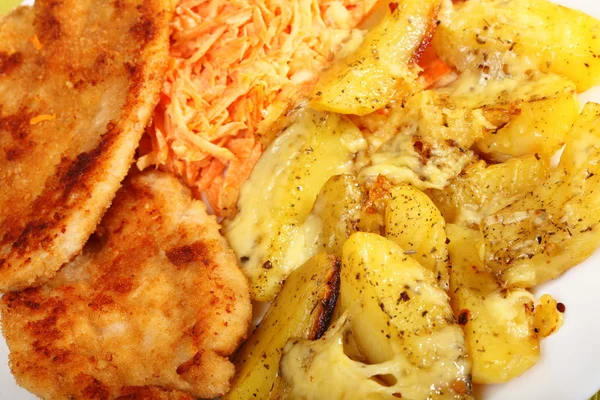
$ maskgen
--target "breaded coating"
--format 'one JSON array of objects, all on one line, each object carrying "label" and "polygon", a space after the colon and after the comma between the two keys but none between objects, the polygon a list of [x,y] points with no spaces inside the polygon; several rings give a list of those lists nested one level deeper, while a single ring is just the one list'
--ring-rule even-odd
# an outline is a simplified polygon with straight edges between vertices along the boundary
[{"label": "breaded coating", "polygon": [[162,172],[150,172],[127,178],[106,215],[81,254],[63,268],[52,280],[40,287],[4,294],[0,305],[2,326],[10,352],[10,365],[18,384],[44,399],[186,399],[185,394],[203,398],[215,397],[227,392],[235,367],[227,358],[246,336],[251,317],[251,307],[248,283],[236,264],[235,256],[222,236],[214,216],[207,216],[204,203],[192,199],[191,192],[172,176]]},{"label": "breaded coating", "polygon": [[15,290],[41,283],[52,277],[61,266],[78,254],[105,212],[129,169],[136,149],[156,103],[168,59],[169,22],[172,15],[172,0],[37,0],[34,7],[21,7],[0,20],[0,291]]}]

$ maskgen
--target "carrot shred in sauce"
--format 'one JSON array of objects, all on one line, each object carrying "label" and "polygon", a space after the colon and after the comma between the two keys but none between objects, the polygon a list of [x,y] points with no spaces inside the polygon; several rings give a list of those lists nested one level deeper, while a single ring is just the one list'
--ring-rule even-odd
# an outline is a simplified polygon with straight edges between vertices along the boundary
[{"label": "carrot shred in sauce", "polygon": [[418,64],[423,70],[420,75],[419,78],[423,87],[430,87],[440,81],[454,71],[452,67],[445,63],[437,54],[432,46],[428,45],[423,52],[420,57]]},{"label": "carrot shred in sauce", "polygon": [[318,72],[327,66],[345,39],[376,2],[376,0],[182,0],[177,8],[171,47],[171,62],[149,132],[153,149],[138,160],[138,167],[142,169],[154,165],[173,172],[194,189],[195,195],[205,200],[218,216],[227,216],[233,212],[241,184],[247,179],[264,149],[261,139],[299,96],[307,92],[317,79]]}]

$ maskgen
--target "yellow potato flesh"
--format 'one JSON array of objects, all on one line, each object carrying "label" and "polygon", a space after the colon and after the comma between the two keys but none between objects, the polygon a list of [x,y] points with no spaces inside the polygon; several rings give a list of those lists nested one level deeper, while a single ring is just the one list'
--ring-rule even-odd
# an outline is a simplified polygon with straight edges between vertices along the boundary
[{"label": "yellow potato flesh", "polygon": [[440,212],[429,198],[424,193],[410,185],[398,185],[391,190],[391,197],[385,212],[385,235],[399,245],[407,253],[421,265],[434,273],[438,284],[442,289],[447,290],[449,286],[448,251],[446,241],[445,222]]},{"label": "yellow potato flesh", "polygon": [[473,363],[473,382],[482,384],[503,383],[519,376],[534,365],[539,359],[540,353],[538,337],[534,330],[534,313],[533,296],[524,289],[505,291],[497,284],[494,278],[481,262],[477,245],[481,238],[478,231],[456,225],[448,225],[449,249],[452,262],[450,292],[452,306],[458,318],[459,323],[463,324],[466,344]]},{"label": "yellow potato flesh", "polygon": [[418,68],[413,61],[414,55],[433,21],[434,15],[440,4],[440,0],[406,0],[401,2],[394,2],[396,8],[392,12],[388,9],[384,18],[368,32],[364,41],[357,51],[345,59],[338,61],[328,70],[323,73],[313,91],[311,105],[315,109],[335,112],[343,114],[365,115],[385,107],[392,100],[415,90]]}]

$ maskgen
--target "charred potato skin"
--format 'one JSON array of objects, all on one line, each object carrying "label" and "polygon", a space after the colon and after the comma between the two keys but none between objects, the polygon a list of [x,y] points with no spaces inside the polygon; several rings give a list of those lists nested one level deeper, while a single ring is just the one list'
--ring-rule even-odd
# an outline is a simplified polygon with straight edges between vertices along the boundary
[{"label": "charred potato skin", "polygon": [[261,399],[278,399],[281,393],[282,384],[279,372],[279,364],[283,348],[290,338],[318,339],[323,335],[329,325],[338,296],[340,287],[340,262],[335,257],[320,253],[291,274],[260,324],[239,350],[234,359],[236,373],[229,393],[222,397],[225,400],[256,398]]},{"label": "charred potato skin", "polygon": [[306,339],[312,340],[316,340],[322,337],[327,330],[331,322],[332,318],[339,295],[340,289],[340,277],[341,265],[340,260],[336,258],[331,261],[331,268],[330,273],[324,287],[319,288],[322,292],[320,301],[315,306],[315,310],[312,312],[316,315],[309,334]]}]

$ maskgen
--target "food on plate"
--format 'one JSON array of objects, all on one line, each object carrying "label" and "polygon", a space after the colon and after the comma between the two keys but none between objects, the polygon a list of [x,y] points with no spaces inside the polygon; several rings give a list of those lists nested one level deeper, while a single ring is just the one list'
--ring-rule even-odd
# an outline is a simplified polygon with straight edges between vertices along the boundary
[{"label": "food on plate", "polygon": [[[530,71],[526,76],[515,75],[499,78],[492,76],[483,64],[479,72],[465,72],[453,83],[441,90],[448,92],[454,101],[466,107],[480,109],[488,122],[492,124],[494,128],[484,130],[483,137],[477,138],[477,148],[491,161],[505,161],[513,157],[537,154],[541,157],[549,158],[564,145],[568,131],[578,116],[580,107],[576,95],[576,85],[568,79],[556,74]],[[483,78],[485,85],[479,84]]]},{"label": "food on plate", "polygon": [[[526,79],[518,77],[507,77],[503,79],[490,79],[481,72],[474,73],[466,72],[451,83],[441,88],[418,92],[398,103],[389,105],[389,117],[369,132],[370,152],[370,163],[358,174],[361,182],[372,183],[381,174],[396,184],[407,182],[421,189],[443,189],[467,167],[478,160],[477,152],[489,153],[482,156],[490,161],[505,161],[510,155],[499,153],[503,149],[495,143],[502,143],[511,131],[506,132],[501,129],[527,130],[528,134],[514,143],[515,148],[521,148],[521,153],[549,157],[563,145],[571,123],[560,117],[544,111],[532,116],[532,121],[540,121],[534,118],[548,118],[553,125],[553,134],[540,134],[541,129],[534,130],[535,122],[528,127],[527,122],[519,118],[523,108],[545,99],[550,101],[561,96],[571,96],[576,108],[578,103],[574,96],[575,87],[573,83],[555,74],[533,73]],[[533,149],[534,153],[527,153],[527,149]]]},{"label": "food on plate", "polygon": [[[536,300],[532,290],[588,258],[600,245],[600,105],[589,103],[581,110],[577,94],[600,82],[599,21],[543,0],[379,0],[224,1],[220,0],[128,0],[94,8],[88,3],[39,1],[34,9],[22,8],[3,20],[1,28],[0,84],[19,83],[22,96],[0,95],[0,128],[8,132],[0,141],[4,204],[16,204],[0,225],[6,226],[0,256],[0,285],[19,291],[4,294],[0,309],[17,382],[43,398],[169,398],[220,397],[224,399],[474,399],[477,385],[505,383],[523,374],[541,360],[542,339],[560,330],[566,306],[547,294]],[[152,173],[133,170],[81,254],[77,254],[110,202],[139,142],[137,167],[163,169]],[[175,10],[166,75],[166,23],[172,6]],[[270,307],[254,331],[248,332],[252,299],[257,319],[263,306]],[[27,266],[19,269],[9,257],[13,248]],[[64,225],[91,208],[79,225]],[[36,161],[44,172],[26,175]],[[147,19],[146,13],[161,9],[164,15]],[[57,132],[67,139],[41,141]],[[26,119],[10,119],[18,111]]]},{"label": "food on plate", "polygon": [[237,353],[234,360],[237,370],[230,392],[222,398],[228,400],[257,398],[258,399],[279,399],[282,393],[283,385],[279,371],[279,364],[283,349],[288,340],[294,338],[319,339],[328,326],[339,294],[340,278],[340,262],[334,257],[319,253],[289,275],[288,279],[259,325]]},{"label": "food on plate", "polygon": [[389,201],[385,213],[385,236],[392,240],[421,265],[434,273],[438,286],[447,291],[449,287],[449,260],[444,218],[435,205],[426,194],[409,185],[403,184],[391,189]]},{"label": "food on plate", "polygon": [[359,184],[355,176],[345,174],[333,176],[325,183],[316,198],[311,215],[321,220],[321,228],[318,241],[320,249],[341,259],[344,243],[353,233],[361,229],[358,224],[367,217],[367,212],[364,208],[367,194]]},{"label": "food on plate", "polygon": [[441,190],[432,189],[427,192],[447,222],[474,226],[478,226],[482,219],[499,211],[525,195],[531,188],[541,184],[549,175],[549,164],[547,160],[535,155],[516,158],[511,158],[502,163],[488,165],[485,161],[481,160],[468,166],[447,186]]},{"label": "food on plate", "polygon": [[234,212],[240,186],[247,178],[263,150],[280,128],[279,122],[300,98],[311,90],[322,69],[343,52],[342,43],[359,43],[364,31],[355,28],[377,0],[246,0],[234,1],[212,0],[180,0],[175,17],[171,51],[172,60],[151,129],[152,151],[138,160],[138,167],[143,168],[153,165],[168,169],[182,179],[207,201],[218,215],[228,216]]},{"label": "food on plate", "polygon": [[386,364],[381,365],[377,364],[368,365],[352,358],[347,354],[348,346],[347,338],[351,332],[347,314],[335,320],[322,338],[318,340],[308,340],[298,339],[288,342],[284,350],[280,365],[281,373],[286,385],[282,395],[283,399],[313,400],[325,399],[330,400],[349,398],[372,399],[393,399],[394,388],[390,388],[376,378],[381,375],[388,374],[397,364],[392,360]]},{"label": "food on plate", "polygon": [[548,71],[563,75],[576,84],[578,91],[582,92],[600,83],[600,58],[598,58],[600,46],[600,22],[580,11],[558,6],[546,0],[471,0],[459,3],[439,14],[440,23],[433,40],[433,44],[441,58],[462,71],[484,67],[492,76],[501,77],[508,75],[526,75],[533,70]]},{"label": "food on plate", "polygon": [[[456,322],[446,293],[438,284],[435,274],[420,265],[391,240],[369,233],[356,233],[344,244],[341,276],[340,305],[345,314],[320,341],[311,342],[304,340],[288,342],[282,362],[283,376],[287,383],[288,399],[333,399],[356,398],[381,399],[399,397],[413,399],[471,399],[470,370],[462,330]],[[353,359],[345,352],[349,334],[362,352]]]},{"label": "food on plate", "polygon": [[236,264],[235,256],[219,233],[215,217],[207,215],[205,205],[191,198],[191,192],[173,177],[160,171],[129,176],[102,222],[82,253],[43,286],[5,294],[1,301],[2,326],[10,351],[10,365],[18,384],[44,399],[87,399],[148,398],[145,393],[163,393],[162,398],[213,398],[226,392],[235,367],[228,359],[246,335],[252,314],[247,283]]},{"label": "food on plate", "polygon": [[600,105],[588,102],[569,134],[569,139],[558,166],[552,171],[549,177],[512,204],[484,219],[481,225],[485,248],[484,262],[507,287],[532,287],[557,277],[591,256],[600,244]]},{"label": "food on plate", "polygon": [[167,0],[140,0],[104,2],[66,0],[61,2],[38,0],[33,7],[21,7],[0,20],[0,210],[0,291],[14,290],[41,283],[55,275],[60,267],[79,253],[111,202],[129,168],[139,141],[157,100],[167,62],[171,2]]},{"label": "food on plate", "polygon": [[385,13],[381,21],[369,30],[361,44],[350,56],[336,63],[330,68],[322,73],[313,91],[311,104],[315,109],[354,115],[365,115],[383,108],[393,99],[401,99],[404,94],[414,92],[419,70],[418,61],[424,46],[431,37],[432,27],[435,23],[441,0],[405,0],[401,2],[386,2],[390,12]]},{"label": "food on plate", "polygon": [[535,364],[540,357],[539,338],[535,320],[540,317],[534,314],[534,296],[525,289],[506,289],[496,282],[493,276],[480,259],[478,246],[482,240],[480,232],[463,226],[449,224],[447,228],[449,243],[449,250],[452,261],[450,288],[451,303],[459,323],[463,326],[466,343],[472,364],[472,372],[473,382],[481,384],[502,383],[518,376]]},{"label": "food on plate", "polygon": [[242,269],[250,280],[253,299],[261,301],[272,301],[280,289],[282,282],[288,274],[318,252],[318,240],[322,223],[316,218],[310,218],[310,213],[318,193],[330,177],[354,171],[353,160],[356,153],[364,146],[365,142],[359,130],[343,116],[301,108],[296,119],[266,150],[247,181],[242,186],[238,203],[239,211],[235,218],[224,224],[224,234],[237,255]]},{"label": "food on plate", "polygon": [[[566,87],[564,92],[545,93],[542,98],[526,102],[516,101],[512,103],[515,116],[504,126],[487,134],[477,142],[477,147],[491,159],[501,161],[510,161],[512,157],[517,157],[536,154],[541,157],[550,158],[566,143],[568,132],[579,115],[580,106],[574,92],[574,88]],[[553,89],[561,90],[561,87]],[[549,87],[550,92],[553,87]]]},{"label": "food on plate", "polygon": [[[340,57],[322,73],[307,102],[302,102],[280,122],[285,128],[267,148],[242,188],[237,207],[240,213],[225,220],[223,229],[252,285],[253,300],[272,300],[303,262],[320,253],[342,258],[340,296],[331,325],[321,339],[289,339],[275,375],[266,379],[282,398],[299,399],[373,398],[386,399],[472,398],[471,384],[504,383],[523,374],[540,360],[540,341],[560,328],[565,306],[546,294],[538,302],[529,289],[559,275],[589,257],[599,246],[598,172],[600,105],[587,104],[581,114],[577,93],[600,81],[595,52],[597,20],[540,0],[471,0],[467,2],[380,2],[359,26],[367,30],[361,45],[349,43]],[[564,37],[554,39],[553,27],[536,25],[547,19],[560,22]],[[563,68],[568,63],[588,64],[585,74]],[[511,15],[518,24],[536,26],[536,30],[514,31]],[[245,360],[244,369],[260,370],[261,360]],[[312,121],[312,133],[299,129]],[[394,36],[408,30],[415,36]]]}]

